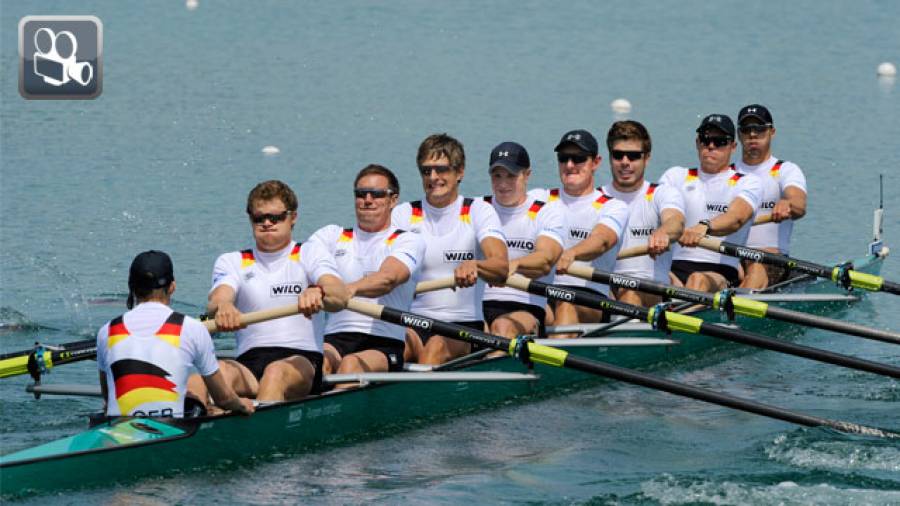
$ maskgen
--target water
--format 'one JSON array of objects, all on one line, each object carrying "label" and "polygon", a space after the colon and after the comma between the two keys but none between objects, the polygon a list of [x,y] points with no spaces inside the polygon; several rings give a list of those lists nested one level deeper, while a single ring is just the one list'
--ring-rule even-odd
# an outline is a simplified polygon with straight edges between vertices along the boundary
[{"label": "water", "polygon": [[[127,264],[137,252],[154,247],[173,254],[178,282],[175,307],[190,314],[201,312],[215,256],[250,244],[243,208],[247,191],[260,180],[279,177],[294,187],[301,197],[300,240],[327,222],[352,223],[349,179],[371,161],[397,170],[406,198],[420,195],[413,159],[419,142],[431,132],[446,131],[464,141],[469,158],[463,191],[475,195],[489,192],[486,164],[490,147],[506,139],[518,140],[531,151],[534,187],[555,184],[554,144],[565,130],[587,127],[601,138],[613,118],[608,102],[623,96],[635,104],[631,117],[646,123],[654,139],[651,179],[673,164],[694,164],[693,129],[710,112],[735,113],[745,103],[768,104],[777,124],[776,155],[795,161],[807,172],[810,195],[809,215],[795,229],[793,254],[822,263],[859,254],[870,237],[878,174],[885,174],[887,243],[898,243],[899,92],[896,83],[875,78],[880,61],[900,62],[900,4],[888,2],[632,2],[626,4],[518,2],[386,3],[348,2],[330,5],[202,0],[194,12],[178,1],[124,5],[118,2],[4,2],[0,19],[2,62],[0,176],[0,352],[22,349],[34,341],[63,342],[91,337],[101,323],[123,310]],[[553,399],[464,417],[383,439],[266,460],[259,465],[50,497],[55,502],[242,503],[475,502],[630,504],[712,503],[717,504],[900,504],[900,451],[896,445],[793,426],[632,387],[606,384]],[[898,429],[899,383],[766,352],[739,354],[725,352],[666,376],[824,416]],[[96,14],[104,23],[104,90],[97,101],[42,102],[22,100],[17,93],[17,22],[25,14]],[[83,428],[83,415],[99,406],[94,400],[51,398],[35,401],[23,392],[25,378],[0,382],[0,444],[4,453]],[[823,332],[809,332],[799,342],[900,365],[895,348]],[[876,293],[857,306],[846,318],[878,327],[897,329],[898,298]],[[95,382],[93,363],[62,367],[48,379],[54,382]],[[900,279],[899,263],[891,256],[882,270],[887,279]],[[280,147],[279,156],[262,156],[266,144]]]}]

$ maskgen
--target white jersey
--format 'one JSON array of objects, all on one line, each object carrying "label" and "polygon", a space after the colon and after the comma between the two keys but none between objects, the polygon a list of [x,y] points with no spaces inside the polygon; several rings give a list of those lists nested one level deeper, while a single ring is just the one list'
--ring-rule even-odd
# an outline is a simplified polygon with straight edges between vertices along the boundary
[{"label": "white jersey", "polygon": [[107,416],[165,416],[182,417],[188,378],[194,367],[202,376],[208,376],[219,370],[211,337],[205,326],[196,320],[174,311],[167,306],[157,302],[144,302],[104,325],[97,334],[97,362],[99,371],[106,376],[107,390]]},{"label": "white jersey", "polygon": [[[480,245],[483,240],[492,237],[505,242],[498,217],[492,206],[480,199],[460,198],[444,208],[436,208],[424,201],[406,202],[395,207],[392,213],[393,226],[419,234],[426,243],[425,258],[419,276],[420,281],[453,277],[455,268],[465,261],[485,258]],[[482,299],[485,284],[480,278],[474,287],[439,290],[416,295],[409,310],[429,317],[458,322],[483,320]]]},{"label": "white jersey", "polygon": [[[762,182],[763,186],[762,201],[760,207],[760,214],[771,214],[771,210],[780,199],[787,188],[793,186],[807,193],[806,180],[801,169],[794,163],[771,157],[759,165],[747,165],[740,161],[736,165],[736,169],[740,172],[756,175]],[[793,220],[786,220],[779,223],[768,223],[752,227],[746,245],[755,248],[777,248],[779,252],[785,255],[789,254],[789,248],[793,225]]]},{"label": "white jersey", "polygon": [[[729,168],[716,174],[708,174],[697,168],[676,167],[669,168],[663,175],[660,182],[678,188],[684,197],[685,207],[685,227],[692,227],[704,219],[710,220],[727,211],[730,204],[737,198],[744,200],[754,211],[755,216],[760,204],[762,192],[762,182],[755,176],[741,173]],[[673,260],[680,260],[721,264],[738,269],[738,259],[701,248],[686,248],[676,245],[673,254]],[[721,239],[737,244],[745,245],[753,220],[752,216],[739,230]]]},{"label": "white jersey", "polygon": [[[222,254],[216,261],[213,272],[211,291],[222,285],[228,285],[236,291],[235,306],[242,313],[269,309],[296,303],[300,293],[328,273],[340,278],[334,260],[322,246],[316,243],[300,244],[292,241],[287,247],[280,251],[272,253],[260,252],[256,248]],[[323,316],[320,312],[310,319],[300,314],[254,324],[236,332],[237,351],[239,355],[255,347],[283,347],[323,353]]]},{"label": "white jersey", "polygon": [[[601,189],[607,194],[628,204],[629,208],[629,218],[622,242],[622,249],[646,245],[651,234],[661,226],[661,215],[664,210],[671,209],[685,214],[684,198],[674,186],[645,181],[639,190],[631,192],[620,192],[611,185],[604,185]],[[648,255],[619,260],[615,263],[614,272],[619,274],[653,280],[660,283],[668,283],[672,259],[672,247],[654,260]]]},{"label": "white jersey", "polygon": [[[509,258],[511,261],[533,253],[538,237],[547,237],[562,246],[565,224],[561,207],[548,205],[543,201],[528,196],[522,205],[511,207],[504,207],[490,197],[485,197],[485,201],[491,202],[499,217],[502,231],[506,238]],[[543,308],[546,303],[546,298],[511,288],[487,286],[484,292],[484,300],[511,301],[534,305]],[[537,279],[545,283],[551,283],[554,272]]]},{"label": "white jersey", "polygon": [[[564,242],[564,249],[570,248],[588,237],[596,225],[603,225],[614,231],[617,241],[614,246],[591,262],[591,267],[605,271],[612,271],[616,262],[616,257],[621,247],[623,233],[627,225],[629,212],[627,204],[596,189],[584,196],[574,197],[558,188],[548,190],[538,189],[529,191],[529,196],[546,201],[549,205],[560,206],[565,219]],[[610,294],[608,285],[602,284],[572,276],[556,274],[553,282],[557,284],[590,288],[606,295]]]},{"label": "white jersey", "polygon": [[[389,227],[383,231],[372,233],[356,228],[342,228],[336,225],[327,225],[314,233],[307,243],[318,242],[333,256],[341,277],[349,284],[379,270],[384,261],[389,257],[396,259],[406,266],[410,274],[409,280],[378,298],[356,297],[362,300],[402,310],[408,310],[414,296],[418,273],[424,257],[425,245],[421,237],[395,227]],[[356,332],[401,340],[405,339],[405,328],[347,310],[328,315],[324,335],[341,332]]]}]

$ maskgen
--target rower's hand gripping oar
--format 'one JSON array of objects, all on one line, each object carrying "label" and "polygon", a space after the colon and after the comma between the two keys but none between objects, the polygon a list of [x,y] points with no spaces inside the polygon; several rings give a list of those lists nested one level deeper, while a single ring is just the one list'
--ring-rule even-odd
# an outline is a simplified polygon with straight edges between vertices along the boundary
[{"label": "rower's hand gripping oar", "polygon": [[743,246],[713,238],[708,237],[701,240],[699,246],[718,253],[760,263],[779,266],[813,276],[829,279],[845,289],[857,288],[875,292],[880,291],[900,295],[900,284],[885,280],[883,277],[853,270],[852,264],[844,264],[832,267],[790,257]]},{"label": "rower's hand gripping oar", "polygon": [[568,302],[618,314],[650,323],[654,329],[667,332],[672,331],[704,335],[801,357],[844,367],[900,379],[900,367],[866,360],[837,353],[770,338],[743,330],[704,322],[702,319],[665,310],[663,304],[649,309],[607,299],[597,294],[576,291],[563,286],[550,285],[519,276],[511,276],[507,281],[507,286],[555,300]]},{"label": "rower's hand gripping oar", "polygon": [[[421,330],[430,330],[447,337],[503,351],[520,360],[576,370],[667,392],[735,409],[753,413],[809,427],[826,426],[842,432],[888,438],[900,438],[900,434],[848,422],[816,417],[745,399],[661,378],[629,369],[572,355],[564,350],[541,345],[527,340],[512,340],[443,321],[356,299],[350,299],[347,309],[384,321]],[[521,279],[527,284],[527,278],[514,276],[509,279]]]},{"label": "rower's hand gripping oar", "polygon": [[[35,381],[39,381],[42,374],[59,365],[92,359],[96,358],[96,339],[90,339],[54,346],[36,344],[35,348],[7,354],[0,357],[0,378],[30,374]],[[297,304],[291,304],[270,309],[241,314],[240,321],[242,327],[270,320],[298,314],[299,310]],[[214,320],[207,320],[202,322],[211,333],[218,330]]]},{"label": "rower's hand gripping oar", "polygon": [[573,265],[568,271],[571,275],[609,285],[673,298],[705,305],[729,313],[729,318],[733,320],[733,313],[755,318],[770,318],[787,322],[804,325],[894,344],[900,344],[900,333],[893,332],[791,310],[736,295],[730,290],[724,290],[714,294],[660,283],[649,280],[600,271],[584,265]]}]

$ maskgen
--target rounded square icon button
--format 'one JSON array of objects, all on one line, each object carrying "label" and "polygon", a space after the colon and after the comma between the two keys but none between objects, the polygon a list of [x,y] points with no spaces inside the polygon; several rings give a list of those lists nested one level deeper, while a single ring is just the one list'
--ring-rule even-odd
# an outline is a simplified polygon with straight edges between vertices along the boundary
[{"label": "rounded square icon button", "polygon": [[94,99],[102,92],[102,22],[95,16],[26,16],[20,20],[18,28],[19,70],[19,92],[25,99]]}]

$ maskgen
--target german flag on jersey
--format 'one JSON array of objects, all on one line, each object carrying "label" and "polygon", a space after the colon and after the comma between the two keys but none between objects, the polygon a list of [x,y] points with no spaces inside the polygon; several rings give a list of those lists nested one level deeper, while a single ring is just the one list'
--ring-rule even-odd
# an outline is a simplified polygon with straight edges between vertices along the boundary
[{"label": "german flag on jersey", "polygon": [[391,246],[399,235],[404,233],[405,231],[401,229],[396,229],[385,241],[385,243],[389,246]]},{"label": "german flag on jersey", "polygon": [[471,207],[473,202],[473,198],[464,198],[460,211],[459,219],[463,222],[471,225]]},{"label": "german flag on jersey", "polygon": [[107,348],[111,348],[129,336],[129,332],[125,326],[123,316],[120,316],[110,321],[108,333]]},{"label": "german flag on jersey", "polygon": [[685,181],[689,183],[698,180],[698,168],[689,168],[688,171]]},{"label": "german flag on jersey", "polygon": [[560,189],[558,188],[554,188],[549,191],[548,203],[549,202],[553,202],[559,200],[560,196]]},{"label": "german flag on jersey", "polygon": [[654,195],[656,188],[660,185],[657,183],[650,183],[650,184],[645,194],[645,199],[648,201],[652,201],[654,196]]},{"label": "german flag on jersey", "polygon": [[737,172],[736,172],[729,178],[728,182],[729,186],[735,186],[742,177],[744,177],[744,174]]},{"label": "german flag on jersey", "polygon": [[180,336],[183,326],[185,316],[183,314],[173,311],[166,321],[157,332],[155,336],[175,347],[180,347]]},{"label": "german flag on jersey", "polygon": [[158,402],[176,402],[179,397],[174,383],[166,378],[171,375],[159,366],[136,359],[122,359],[111,364],[111,370],[114,380],[115,394],[120,412],[124,415],[130,414],[138,407],[145,403]]},{"label": "german flag on jersey", "polygon": [[292,249],[290,254],[289,257],[291,261],[295,262],[299,262],[300,259],[301,243],[297,243]]},{"label": "german flag on jersey", "polygon": [[784,162],[783,160],[777,160],[776,162],[770,170],[769,173],[771,177],[776,178],[779,176],[779,172]]},{"label": "german flag on jersey", "polygon": [[338,242],[341,243],[351,242],[353,238],[353,228],[344,228],[339,238],[338,237]]},{"label": "german flag on jersey", "polygon": [[243,269],[247,268],[251,266],[255,263],[255,260],[252,249],[241,250],[241,268]]},{"label": "german flag on jersey", "polygon": [[535,200],[528,210],[527,212],[528,216],[531,220],[535,220],[537,215],[541,209],[545,204],[543,201]]},{"label": "german flag on jersey", "polygon": [[411,209],[410,223],[415,224],[420,222],[423,220],[423,216],[422,201],[415,201],[411,202],[410,201]]},{"label": "german flag on jersey", "polygon": [[612,197],[608,196],[601,190],[601,194],[592,204],[595,209],[601,209],[605,203],[612,199]]}]

